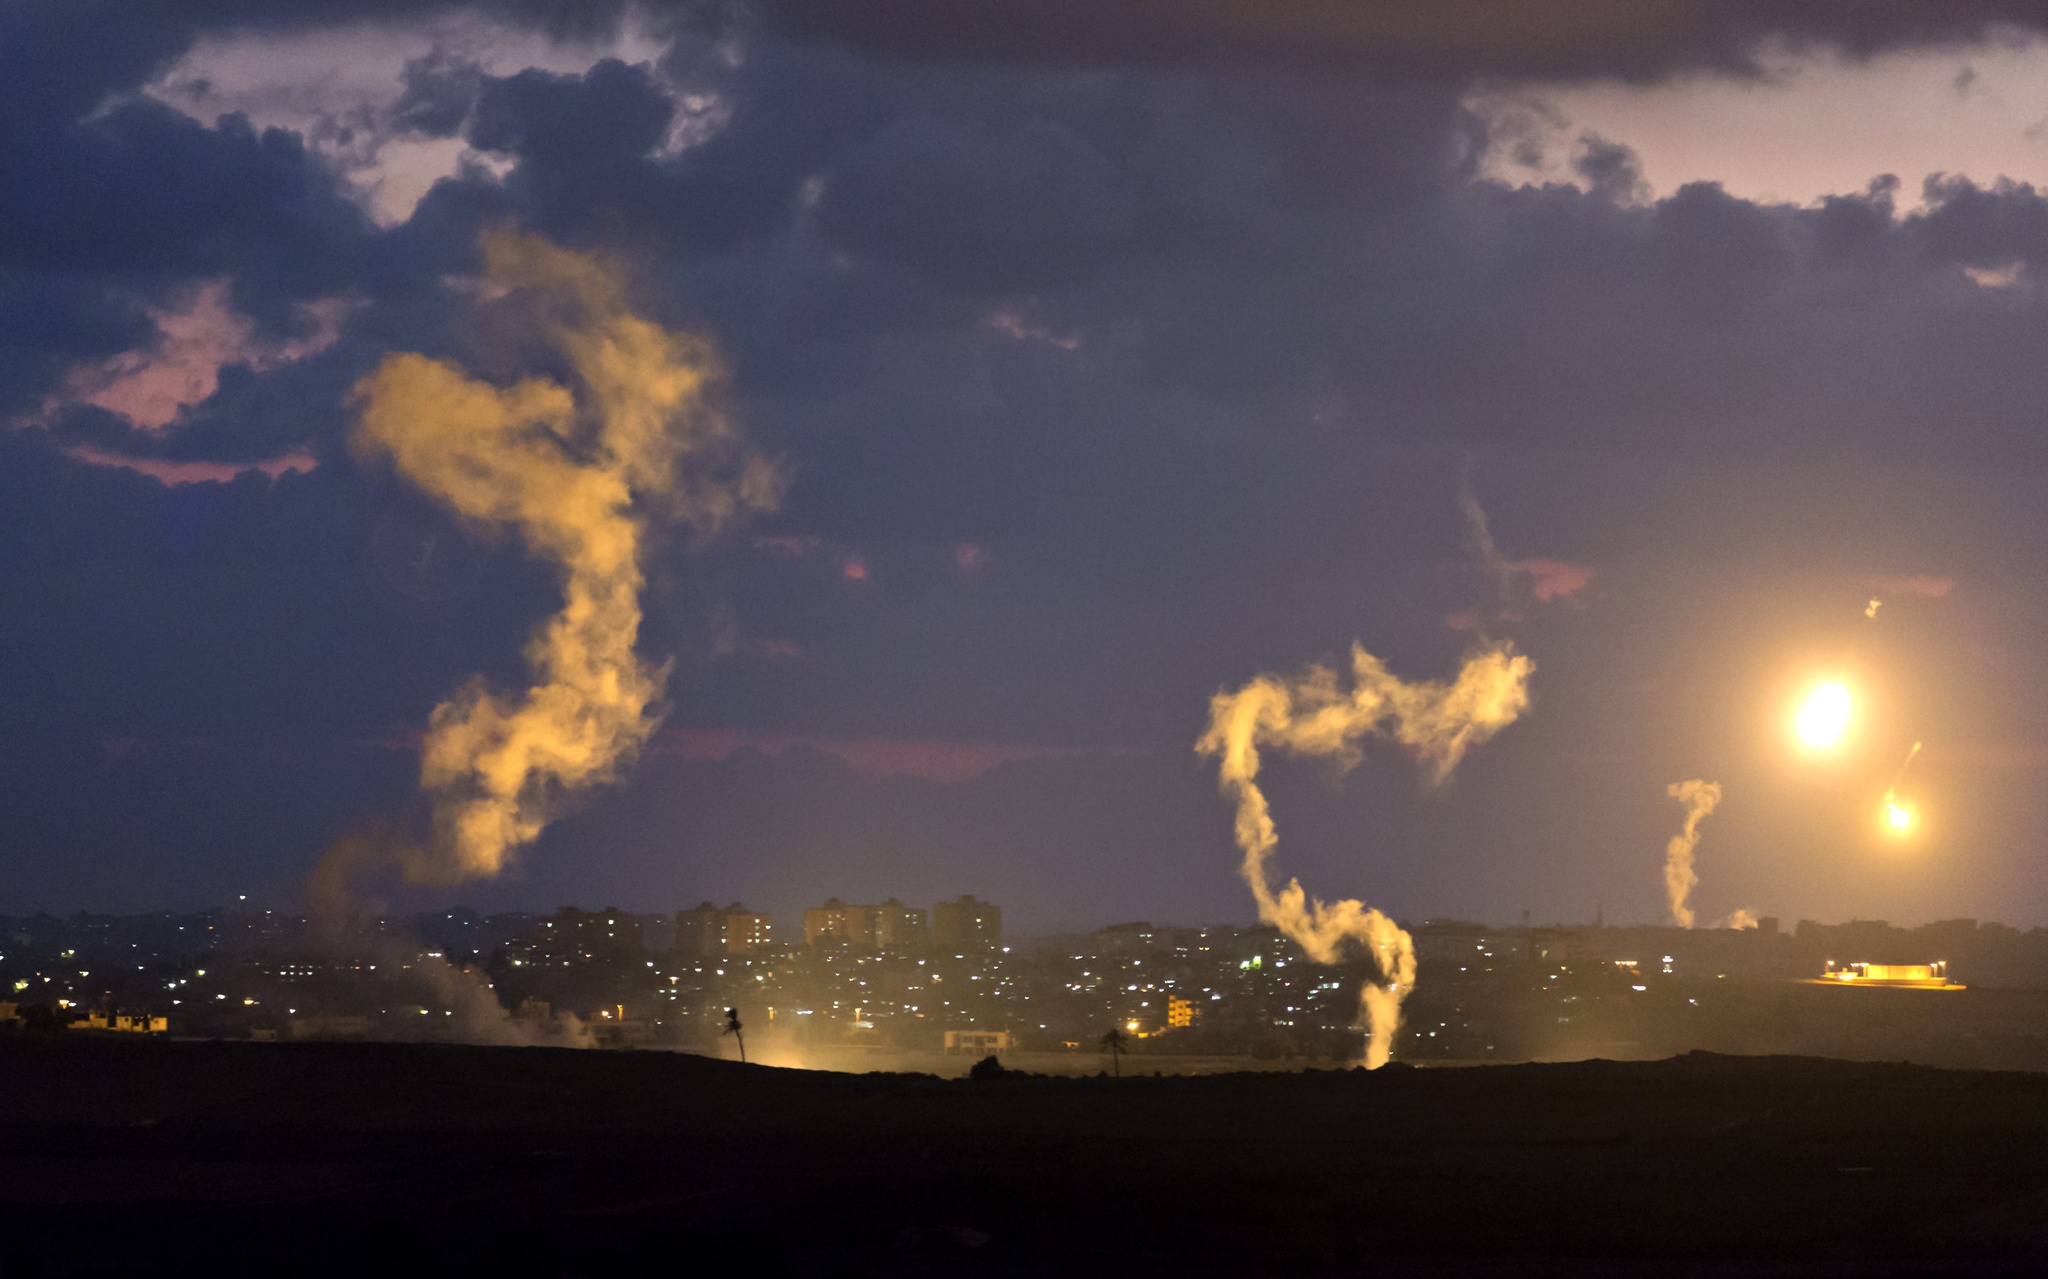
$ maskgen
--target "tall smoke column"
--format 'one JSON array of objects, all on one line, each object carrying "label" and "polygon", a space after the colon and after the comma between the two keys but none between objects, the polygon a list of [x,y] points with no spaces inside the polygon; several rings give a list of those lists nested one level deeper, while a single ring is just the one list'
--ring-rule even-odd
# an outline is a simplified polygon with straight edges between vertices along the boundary
[{"label": "tall smoke column", "polygon": [[1423,763],[1431,785],[1444,781],[1468,749],[1491,738],[1526,709],[1533,661],[1500,642],[1472,654],[1451,683],[1403,682],[1360,646],[1352,646],[1352,688],[1341,690],[1335,670],[1316,665],[1294,682],[1262,675],[1235,692],[1220,692],[1212,699],[1210,723],[1196,750],[1220,757],[1220,788],[1237,799],[1236,838],[1244,854],[1240,869],[1256,900],[1261,920],[1278,927],[1318,963],[1338,963],[1348,940],[1360,941],[1372,953],[1386,984],[1366,983],[1360,999],[1369,1033],[1366,1066],[1376,1069],[1390,1059],[1401,1004],[1416,982],[1416,960],[1412,938],[1386,915],[1354,899],[1331,903],[1310,899],[1295,878],[1275,892],[1265,868],[1278,837],[1266,798],[1257,783],[1261,745],[1306,756],[1333,756],[1347,767],[1358,763],[1362,739],[1375,735],[1409,747]]},{"label": "tall smoke column", "polygon": [[434,803],[434,843],[403,855],[407,877],[448,882],[496,875],[512,851],[538,837],[560,796],[609,779],[656,727],[666,671],[637,657],[645,518],[659,514],[707,534],[746,510],[773,507],[782,484],[775,467],[751,452],[706,396],[719,370],[707,344],[632,314],[621,271],[595,257],[564,250],[536,236],[499,229],[482,236],[484,298],[502,298],[566,364],[570,384],[532,376],[504,388],[472,377],[454,364],[415,353],[391,354],[355,387],[358,418],[352,443],[363,454],[388,456],[399,472],[471,522],[514,530],[530,551],[561,567],[564,607],[531,637],[525,652],[534,683],[520,694],[500,694],[476,678],[433,710],[423,750],[420,783]]},{"label": "tall smoke column", "polygon": [[1694,926],[1695,914],[1686,903],[1691,891],[1698,881],[1694,868],[1694,854],[1699,838],[1699,824],[1718,804],[1722,797],[1722,787],[1716,782],[1694,779],[1668,785],[1667,794],[1685,806],[1686,811],[1681,831],[1667,843],[1665,877],[1673,922],[1680,927],[1689,929]]}]

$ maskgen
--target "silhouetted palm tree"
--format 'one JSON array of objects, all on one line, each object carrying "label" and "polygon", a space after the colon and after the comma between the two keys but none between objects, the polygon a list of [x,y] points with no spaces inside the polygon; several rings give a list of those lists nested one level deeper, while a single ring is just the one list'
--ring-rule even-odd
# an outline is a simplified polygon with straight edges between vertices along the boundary
[{"label": "silhouetted palm tree", "polygon": [[743,1026],[736,1008],[727,1008],[726,1013],[727,1024],[722,1034],[729,1034],[735,1037],[739,1049],[741,1061],[745,1063],[746,1059],[744,1047]]},{"label": "silhouetted palm tree", "polygon": [[1113,1060],[1113,1070],[1116,1077],[1120,1078],[1120,1057],[1129,1040],[1121,1029],[1112,1028],[1100,1041],[1101,1048],[1111,1053]]}]

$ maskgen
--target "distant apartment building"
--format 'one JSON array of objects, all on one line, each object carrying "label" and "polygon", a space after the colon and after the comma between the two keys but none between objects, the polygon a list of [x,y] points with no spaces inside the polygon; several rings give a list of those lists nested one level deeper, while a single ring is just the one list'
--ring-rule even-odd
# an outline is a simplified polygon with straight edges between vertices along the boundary
[{"label": "distant apartment building", "polygon": [[613,907],[593,912],[565,906],[554,914],[537,921],[529,961],[541,964],[582,964],[620,959],[639,951],[642,945],[640,920]]},{"label": "distant apartment building", "polygon": [[992,950],[1000,948],[1002,932],[1000,907],[965,894],[956,900],[934,903],[931,914],[932,944],[939,950],[960,953],[978,950]]},{"label": "distant apartment building", "polygon": [[731,956],[751,955],[769,948],[774,941],[772,916],[748,911],[741,903],[735,902],[726,908],[724,919],[725,953]]},{"label": "distant apartment building", "polygon": [[930,944],[930,931],[927,921],[927,912],[921,908],[906,906],[892,896],[874,909],[874,943],[879,949],[912,952],[924,951]]},{"label": "distant apartment building", "polygon": [[849,927],[849,911],[865,911],[862,907],[851,907],[834,896],[819,907],[806,909],[804,919],[805,945],[814,947],[824,944],[846,944],[857,940]]},{"label": "distant apartment building", "polygon": [[926,910],[905,905],[892,896],[880,905],[859,905],[845,903],[835,897],[805,912],[805,941],[808,946],[848,945],[894,951],[920,951],[928,945],[929,933]]},{"label": "distant apartment building", "polygon": [[1135,921],[1112,925],[1099,930],[1094,934],[1096,954],[1117,956],[1130,955],[1143,956],[1154,952],[1158,947],[1157,931],[1150,922]]},{"label": "distant apartment building", "polygon": [[1199,1016],[1200,1008],[1190,998],[1170,994],[1167,1000],[1167,1011],[1166,1026],[1170,1029],[1186,1029],[1191,1027]]},{"label": "distant apartment building", "polygon": [[682,957],[701,960],[715,960],[726,955],[726,910],[706,900],[696,908],[676,912],[674,928],[674,949]]},{"label": "distant apartment building", "polygon": [[1530,938],[1526,932],[1493,928],[1487,925],[1453,920],[1430,920],[1414,927],[1412,937],[1417,957],[1421,962],[1456,967],[1459,971],[1490,970],[1494,965],[1524,964],[1530,955]]}]

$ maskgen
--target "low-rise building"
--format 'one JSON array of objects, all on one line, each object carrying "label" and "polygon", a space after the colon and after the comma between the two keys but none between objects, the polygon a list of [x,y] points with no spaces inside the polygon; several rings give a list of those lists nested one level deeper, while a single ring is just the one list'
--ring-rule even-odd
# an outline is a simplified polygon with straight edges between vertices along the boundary
[{"label": "low-rise building", "polygon": [[1000,1055],[1010,1050],[1012,1042],[1010,1033],[1006,1031],[968,1030],[949,1030],[944,1033],[944,1051],[949,1054],[962,1053],[978,1056]]},{"label": "low-rise building", "polygon": [[168,1029],[167,1017],[149,1015],[145,1013],[122,1013],[108,1009],[88,1009],[83,1016],[69,1023],[69,1028],[129,1033],[165,1033]]},{"label": "low-rise building", "polygon": [[1946,961],[1937,961],[1927,964],[1887,964],[1856,962],[1838,965],[1833,961],[1827,961],[1826,969],[1819,980],[1823,983],[1862,987],[1957,990],[1965,988],[1949,981]]}]

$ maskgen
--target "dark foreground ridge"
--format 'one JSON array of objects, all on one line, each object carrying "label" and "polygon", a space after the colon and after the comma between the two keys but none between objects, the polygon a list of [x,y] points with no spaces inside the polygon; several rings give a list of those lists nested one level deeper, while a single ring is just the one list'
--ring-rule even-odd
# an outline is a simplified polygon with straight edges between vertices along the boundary
[{"label": "dark foreground ridge", "polygon": [[769,1069],[682,1055],[421,1045],[147,1042],[13,1034],[0,1041],[0,1274],[164,1273],[179,1263],[220,1273],[904,1275],[2014,1273],[2048,1256],[2048,1075],[1958,1072],[1916,1066],[1696,1054],[1667,1061],[1115,1079],[862,1077]]}]

